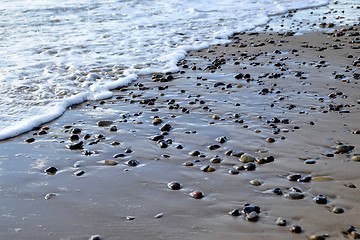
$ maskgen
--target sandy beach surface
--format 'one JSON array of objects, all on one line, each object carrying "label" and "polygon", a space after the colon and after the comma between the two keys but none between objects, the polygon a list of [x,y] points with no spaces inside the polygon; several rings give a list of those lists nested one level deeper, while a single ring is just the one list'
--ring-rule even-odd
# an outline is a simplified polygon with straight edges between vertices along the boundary
[{"label": "sandy beach surface", "polygon": [[89,102],[72,108],[59,119],[23,135],[0,143],[0,239],[248,239],[360,239],[360,177],[360,90],[359,84],[360,64],[360,26],[332,26],[331,22],[322,24],[323,30],[299,35],[280,31],[272,33],[259,31],[234,35],[232,43],[190,53],[188,57],[179,63],[181,71],[177,73],[146,76],[128,87],[116,90],[113,98],[98,102]]}]

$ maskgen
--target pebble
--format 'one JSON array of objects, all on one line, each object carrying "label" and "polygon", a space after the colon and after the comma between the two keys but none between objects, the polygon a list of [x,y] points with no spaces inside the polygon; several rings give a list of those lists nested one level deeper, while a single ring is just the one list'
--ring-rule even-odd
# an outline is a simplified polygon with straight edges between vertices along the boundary
[{"label": "pebble", "polygon": [[114,160],[102,160],[104,161],[100,161],[98,162],[105,165],[114,166],[118,165],[118,162]]},{"label": "pebble", "polygon": [[133,216],[126,216],[126,219],[130,221],[134,220],[136,218]]},{"label": "pebble", "polygon": [[256,205],[248,204],[249,203],[245,204],[244,205],[243,212],[244,214],[248,214],[252,212],[255,212],[259,214],[260,212],[260,207]]},{"label": "pebble", "polygon": [[245,153],[240,156],[240,160],[242,163],[246,163],[253,162],[257,159],[256,158],[249,154]]},{"label": "pebble", "polygon": [[256,166],[254,162],[249,162],[244,165],[244,169],[248,171],[252,171],[256,169]]},{"label": "pebble", "polygon": [[251,185],[256,186],[261,186],[263,183],[263,181],[256,179],[252,180],[250,182]]},{"label": "pebble", "polygon": [[303,193],[291,191],[292,192],[289,192],[283,195],[285,196],[285,197],[289,199],[296,200],[302,199],[304,198],[304,194]]},{"label": "pebble", "polygon": [[218,156],[216,156],[210,159],[211,164],[212,163],[220,163],[221,162],[221,158]]},{"label": "pebble", "polygon": [[157,125],[162,123],[162,119],[158,118],[154,118],[152,123],[154,124],[152,125]]},{"label": "pebble", "polygon": [[172,126],[168,123],[166,124],[165,124],[159,129],[163,132],[169,132],[171,130]]},{"label": "pebble", "polygon": [[126,157],[126,155],[122,153],[118,153],[114,155],[113,154],[113,158],[121,158]]},{"label": "pebble", "polygon": [[202,192],[200,191],[194,191],[189,194],[192,198],[197,199],[202,199],[204,196]]},{"label": "pebble", "polygon": [[239,170],[232,168],[234,169],[230,169],[229,172],[229,174],[234,175],[235,175],[239,174]]},{"label": "pebble", "polygon": [[313,198],[313,201],[318,204],[327,204],[328,201],[325,195],[321,194],[318,195]]},{"label": "pebble", "polygon": [[167,185],[169,189],[170,188],[172,190],[180,190],[181,188],[181,184],[179,182],[173,181],[171,183],[170,181]]},{"label": "pebble", "polygon": [[351,157],[352,162],[353,161],[360,162],[360,155],[355,155]]},{"label": "pebble", "polygon": [[280,217],[276,219],[276,225],[281,226],[286,226],[287,224],[287,223],[286,219]]},{"label": "pebble", "polygon": [[58,170],[56,167],[50,167],[46,169],[45,168],[45,172],[50,175],[55,175]]},{"label": "pebble", "polygon": [[101,120],[97,122],[97,126],[99,127],[103,127],[111,125],[113,122],[114,121],[108,120]]},{"label": "pebble", "polygon": [[183,166],[193,166],[194,165],[193,162],[188,161],[184,163],[183,162]]},{"label": "pebble", "polygon": [[44,198],[46,199],[44,200],[48,200],[55,197],[56,196],[58,195],[55,193],[47,193]]},{"label": "pebble", "polygon": [[253,222],[257,221],[258,219],[258,213],[254,211],[252,212],[251,212],[245,216],[246,220]]},{"label": "pebble", "polygon": [[83,143],[81,140],[80,142],[72,144],[67,145],[67,149],[68,148],[71,150],[82,150],[83,148]]},{"label": "pebble", "polygon": [[302,232],[302,230],[300,226],[298,225],[292,225],[290,228],[290,232],[298,234]]},{"label": "pebble", "polygon": [[111,126],[109,130],[112,132],[116,132],[118,130],[117,127],[118,126]]},{"label": "pebble", "polygon": [[241,214],[240,210],[238,209],[234,209],[230,211],[229,214],[229,215],[234,216],[240,216]]},{"label": "pebble", "polygon": [[195,150],[188,153],[190,156],[198,156],[202,153],[199,152],[201,151]]},{"label": "pebble", "polygon": [[125,162],[126,164],[126,165],[134,167],[138,165],[139,163],[139,161],[137,160],[130,160]]},{"label": "pebble", "polygon": [[222,144],[226,142],[227,142],[227,138],[225,136],[221,136],[221,137],[216,138],[216,141]]},{"label": "pebble", "polygon": [[344,209],[341,207],[335,206],[332,210],[332,212],[336,214],[340,214],[344,213]]},{"label": "pebble", "polygon": [[316,163],[316,160],[310,159],[306,160],[305,159],[304,163],[307,164],[311,165]]},{"label": "pebble", "polygon": [[25,140],[25,142],[30,143],[36,142],[34,141],[37,139],[33,138],[29,138]]},{"label": "pebble", "polygon": [[81,170],[74,172],[74,175],[77,176],[81,176],[85,174],[85,171]]},{"label": "pebble", "polygon": [[340,145],[336,146],[336,152],[341,154],[350,152],[350,151],[354,149],[354,147],[353,146],[343,145]]},{"label": "pebble", "polygon": [[325,240],[326,238],[326,236],[321,234],[313,234],[315,235],[311,235],[309,238],[309,240]]},{"label": "pebble", "polygon": [[89,240],[101,240],[101,239],[100,235],[94,235],[90,237]]},{"label": "pebble", "polygon": [[221,148],[221,146],[216,144],[212,145],[209,145],[208,148],[210,150],[215,150]]},{"label": "pebble", "polygon": [[274,143],[275,141],[275,139],[270,137],[265,139],[267,140],[266,141],[269,143]]},{"label": "pebble", "polygon": [[287,178],[289,181],[296,181],[302,177],[300,174],[290,174],[292,175],[288,175]]},{"label": "pebble", "polygon": [[207,172],[214,172],[216,169],[213,167],[209,165],[205,165],[200,168],[202,170],[200,171]]},{"label": "pebble", "polygon": [[159,218],[162,218],[164,215],[164,213],[160,213],[158,214],[157,214],[153,217],[157,219]]}]

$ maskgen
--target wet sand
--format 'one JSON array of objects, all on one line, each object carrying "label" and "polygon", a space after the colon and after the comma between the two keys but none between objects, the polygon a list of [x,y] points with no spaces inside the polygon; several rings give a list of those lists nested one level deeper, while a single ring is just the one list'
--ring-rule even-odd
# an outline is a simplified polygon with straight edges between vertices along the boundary
[{"label": "wet sand", "polygon": [[[232,43],[191,53],[180,65],[180,73],[145,76],[129,87],[116,90],[113,98],[99,102],[87,103],[74,107],[63,116],[41,128],[15,138],[0,143],[1,239],[88,239],[97,235],[102,239],[327,239],[350,239],[359,237],[356,231],[346,233],[350,226],[360,229],[359,213],[360,187],[358,154],[360,142],[359,47],[359,26],[344,26],[296,36],[290,33],[270,33],[258,32],[234,35]],[[243,210],[247,203],[261,209],[250,222]],[[239,160],[244,153],[255,157],[255,164],[246,164]],[[174,180],[181,184],[181,190],[172,190],[166,185]],[[194,191],[202,191],[204,198],[194,199],[189,194]],[[327,198],[325,202],[316,203],[313,198],[321,194]],[[301,233],[293,233],[289,230],[294,224],[301,227]],[[278,226],[275,221],[280,217],[286,220],[286,226]],[[228,214],[235,209],[239,210],[239,217]],[[207,164],[216,171],[204,172]],[[333,213],[334,206],[339,211],[344,213]]]}]

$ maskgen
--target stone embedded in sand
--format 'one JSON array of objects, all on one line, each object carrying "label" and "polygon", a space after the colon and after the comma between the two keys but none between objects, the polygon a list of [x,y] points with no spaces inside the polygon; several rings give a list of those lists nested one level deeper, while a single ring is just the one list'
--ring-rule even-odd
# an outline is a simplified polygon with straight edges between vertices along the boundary
[{"label": "stone embedded in sand", "polygon": [[209,165],[205,165],[200,168],[202,170],[200,171],[207,172],[214,172],[216,169],[213,167]]},{"label": "stone embedded in sand", "polygon": [[113,154],[113,158],[121,158],[126,157],[126,155],[122,153],[118,153],[114,155]]},{"label": "stone embedded in sand", "polygon": [[56,167],[50,167],[44,170],[47,174],[51,175],[55,175],[58,170]]},{"label": "stone embedded in sand", "polygon": [[133,216],[126,216],[126,219],[130,221],[135,220],[135,217]]},{"label": "stone embedded in sand", "polygon": [[171,130],[172,126],[171,125],[167,123],[168,124],[164,124],[160,129],[162,132],[169,132]]},{"label": "stone embedded in sand", "polygon": [[234,216],[240,216],[241,214],[240,210],[238,209],[234,209],[230,211],[229,214],[229,215]]},{"label": "stone embedded in sand", "polygon": [[162,119],[160,118],[156,118],[158,117],[154,118],[152,122],[154,124],[152,125],[157,125],[162,123]]},{"label": "stone embedded in sand", "polygon": [[247,204],[244,204],[244,207],[242,211],[244,214],[248,214],[252,212],[255,212],[259,214],[260,212],[261,211],[259,206],[250,204],[249,203],[245,203]]},{"label": "stone embedded in sand", "polygon": [[118,126],[113,125],[115,126],[111,126],[109,130],[112,132],[116,132],[118,130],[117,127]]},{"label": "stone embedded in sand", "polygon": [[325,240],[326,238],[324,235],[320,234],[313,234],[315,235],[311,235],[309,238],[309,240]]},{"label": "stone embedded in sand", "polygon": [[197,199],[202,199],[204,196],[202,192],[200,191],[194,191],[189,194],[192,198]]},{"label": "stone embedded in sand", "polygon": [[258,219],[258,213],[254,211],[251,212],[245,215],[246,220],[253,222],[257,221]]},{"label": "stone embedded in sand", "polygon": [[212,144],[214,145],[209,145],[207,148],[210,150],[215,150],[219,148],[221,148],[221,146],[216,144]]},{"label": "stone embedded in sand", "polygon": [[228,139],[224,136],[223,136],[216,138],[216,141],[222,144],[226,142],[227,140]]},{"label": "stone embedded in sand", "polygon": [[229,174],[234,175],[235,175],[239,174],[239,170],[232,168],[234,169],[230,169],[229,172]]},{"label": "stone embedded in sand", "polygon": [[339,154],[347,153],[354,149],[354,147],[353,146],[345,145],[340,145],[336,146],[336,153],[341,153]]},{"label": "stone embedded in sand", "polygon": [[312,178],[311,176],[306,176],[302,177],[297,180],[298,182],[302,182],[307,183],[305,182],[310,182]]},{"label": "stone embedded in sand", "polygon": [[218,156],[216,156],[210,159],[211,164],[212,163],[220,163],[222,161],[220,157]]},{"label": "stone embedded in sand", "polygon": [[114,166],[118,165],[118,162],[114,160],[102,160],[104,161],[99,161],[99,163],[110,166]]},{"label": "stone embedded in sand", "polygon": [[81,140],[80,142],[72,144],[67,145],[67,149],[68,148],[71,150],[82,150],[83,148],[83,143]]},{"label": "stone embedded in sand", "polygon": [[44,200],[50,200],[50,199],[55,197],[56,196],[58,195],[55,193],[47,193],[44,198],[46,199]]},{"label": "stone embedded in sand", "polygon": [[240,156],[240,160],[242,163],[246,163],[253,162],[257,159],[256,158],[249,154],[245,153]]},{"label": "stone embedded in sand", "polygon": [[100,235],[94,235],[90,237],[89,240],[101,240],[101,239]]},{"label": "stone embedded in sand", "polygon": [[248,171],[252,171],[256,169],[256,166],[254,162],[249,162],[244,165],[244,169]]},{"label": "stone embedded in sand", "polygon": [[75,134],[73,134],[68,138],[72,141],[78,141],[80,139],[79,135]]},{"label": "stone embedded in sand", "polygon": [[321,194],[318,195],[313,198],[313,201],[318,204],[327,204],[328,201],[325,195]]},{"label": "stone embedded in sand", "polygon": [[275,141],[275,139],[270,137],[265,139],[267,140],[266,141],[269,143],[274,143]]},{"label": "stone embedded in sand", "polygon": [[290,174],[292,175],[288,175],[287,178],[289,181],[296,181],[302,177],[301,174]]},{"label": "stone embedded in sand", "polygon": [[170,188],[172,190],[180,190],[181,188],[181,184],[179,182],[173,181],[171,183],[170,181],[167,185],[169,189]]},{"label": "stone embedded in sand", "polygon": [[282,226],[286,226],[287,224],[287,223],[286,219],[280,217],[278,218],[277,218],[275,223],[277,224],[275,225]]},{"label": "stone embedded in sand", "polygon": [[304,194],[300,192],[290,191],[292,192],[289,192],[285,194],[284,193],[284,197],[288,198],[289,199],[295,200],[299,200],[304,198]]},{"label": "stone embedded in sand", "polygon": [[262,180],[254,179],[255,180],[251,180],[250,183],[251,185],[256,186],[260,186],[264,183],[263,182]]},{"label": "stone embedded in sand", "polygon": [[110,120],[101,120],[97,122],[97,126],[100,127],[105,127],[110,125],[114,122]]},{"label": "stone embedded in sand", "polygon": [[190,156],[199,156],[201,154],[200,151],[196,150],[194,150],[188,153]]},{"label": "stone embedded in sand", "polygon": [[183,166],[193,166],[194,165],[193,162],[188,161],[184,163],[183,162]]},{"label": "stone embedded in sand", "polygon": [[342,207],[336,206],[332,209],[332,212],[336,214],[340,214],[344,213],[344,209]]},{"label": "stone embedded in sand", "polygon": [[82,130],[79,128],[73,128],[71,131],[72,134],[80,134]]},{"label": "stone embedded in sand", "polygon": [[353,161],[360,162],[360,155],[355,155],[351,157],[352,162]]},{"label": "stone embedded in sand", "polygon": [[85,174],[85,171],[81,170],[74,172],[74,175],[77,176],[81,176]]},{"label": "stone embedded in sand", "polygon": [[163,217],[164,215],[164,213],[159,213],[155,215],[154,218],[158,219],[159,218]]},{"label": "stone embedded in sand", "polygon": [[298,234],[302,232],[302,230],[300,226],[298,225],[292,225],[290,228],[290,232]]},{"label": "stone embedded in sand", "polygon": [[221,117],[217,114],[213,114],[215,115],[212,115],[212,119],[217,120],[221,119],[219,118]]},{"label": "stone embedded in sand", "polygon": [[167,148],[168,146],[167,142],[163,140],[159,140],[157,143],[160,148]]},{"label": "stone embedded in sand", "polygon": [[139,161],[137,160],[130,160],[125,162],[126,165],[134,167],[138,165],[139,163]]},{"label": "stone embedded in sand", "polygon": [[33,138],[29,138],[25,140],[25,142],[30,143],[36,142],[34,141],[37,139]]}]

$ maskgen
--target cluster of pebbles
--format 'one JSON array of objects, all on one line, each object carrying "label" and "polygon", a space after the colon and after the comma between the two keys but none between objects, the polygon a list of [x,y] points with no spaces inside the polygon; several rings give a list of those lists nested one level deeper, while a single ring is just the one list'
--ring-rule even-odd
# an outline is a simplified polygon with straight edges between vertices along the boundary
[{"label": "cluster of pebbles", "polygon": [[[156,74],[149,76],[126,88],[118,90],[113,98],[87,106],[88,112],[105,112],[109,109],[114,110],[108,115],[92,114],[74,123],[64,124],[60,132],[51,125],[35,129],[25,141],[30,144],[42,143],[49,139],[54,139],[63,145],[63,151],[70,151],[74,158],[83,159],[75,162],[70,170],[59,169],[55,162],[43,169],[46,175],[57,175],[59,171],[73,171],[74,177],[90,178],[91,165],[99,166],[118,167],[125,171],[140,171],[155,162],[173,163],[173,171],[188,172],[194,178],[170,179],[162,185],[161,189],[184,193],[181,197],[202,201],[206,207],[207,199],[216,198],[213,191],[199,183],[208,178],[221,178],[225,183],[229,177],[236,178],[240,185],[248,185],[238,206],[230,207],[237,199],[224,189],[228,204],[222,213],[237,222],[240,215],[244,221],[255,223],[261,222],[273,226],[288,227],[288,234],[304,234],[309,239],[337,239],[341,237],[359,239],[359,222],[353,222],[347,230],[340,224],[328,229],[313,227],[308,232],[306,222],[316,216],[305,214],[299,219],[286,212],[282,214],[272,212],[267,200],[272,204],[279,201],[290,206],[294,203],[309,204],[313,207],[330,209],[333,218],[346,213],[352,207],[337,205],[340,192],[332,192],[325,188],[321,193],[317,184],[333,181],[333,176],[322,175],[321,163],[338,158],[346,164],[360,163],[359,140],[360,129],[350,129],[341,140],[330,140],[331,144],[303,151],[308,155],[317,157],[297,156],[298,151],[288,157],[289,148],[297,148],[296,136],[301,136],[299,141],[309,141],[301,134],[307,131],[321,134],[321,127],[317,128],[319,121],[314,115],[327,118],[326,114],[341,118],[345,115],[355,114],[359,117],[359,100],[349,94],[349,89],[358,88],[360,32],[358,25],[333,31],[319,39],[328,39],[329,43],[302,42],[296,46],[293,34],[272,34],[259,33],[234,35],[232,44],[192,53],[189,59],[179,62],[180,72],[175,74]],[[327,90],[318,85],[315,79],[320,71],[332,71]],[[337,65],[332,56],[340,50],[351,52],[341,59],[341,64]],[[56,201],[57,193],[47,193],[44,198]],[[347,189],[357,190],[357,184],[348,183]],[[165,218],[167,209],[162,213],[154,218]],[[135,222],[136,216],[129,216],[125,219]],[[295,85],[288,90],[289,81],[293,81]],[[161,174],[154,169],[154,179]],[[307,59],[309,51],[315,58]],[[294,169],[289,171],[288,166],[294,164]],[[90,239],[101,239],[97,234]],[[262,200],[257,202],[255,195]]]}]

